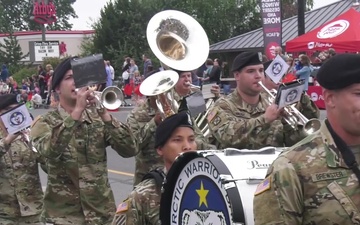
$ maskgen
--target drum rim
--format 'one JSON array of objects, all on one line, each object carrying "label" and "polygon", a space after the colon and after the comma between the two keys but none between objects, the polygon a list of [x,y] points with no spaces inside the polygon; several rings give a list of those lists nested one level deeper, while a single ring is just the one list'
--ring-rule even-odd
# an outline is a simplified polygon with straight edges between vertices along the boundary
[{"label": "drum rim", "polygon": [[[171,207],[161,207],[162,206],[166,206],[171,205],[173,194],[174,189],[177,182],[177,179],[173,179],[169,180],[166,178],[163,184],[162,192],[160,201],[160,215],[159,213],[161,223],[164,224],[170,224],[171,220]],[[200,153],[199,153],[195,151],[191,151],[189,152],[185,152],[178,156],[172,165],[168,172],[166,177],[171,177],[175,177],[178,178],[184,166],[194,159],[201,157]],[[173,190],[171,191],[164,191],[166,190]]]}]

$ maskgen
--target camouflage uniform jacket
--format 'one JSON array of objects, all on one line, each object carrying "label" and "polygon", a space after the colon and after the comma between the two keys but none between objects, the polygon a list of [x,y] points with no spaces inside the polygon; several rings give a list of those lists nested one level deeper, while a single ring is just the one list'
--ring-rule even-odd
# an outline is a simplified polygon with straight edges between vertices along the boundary
[{"label": "camouflage uniform jacket", "polygon": [[97,113],[89,109],[85,110],[80,121],[73,120],[71,116],[60,107],[57,109],[47,113],[38,118],[34,123],[31,131],[31,135],[35,147],[47,160],[48,183],[44,199],[44,211],[42,216],[47,222],[51,222],[57,224],[74,224],[78,225],[87,224],[100,224],[104,225],[110,223],[115,210],[115,204],[113,194],[108,180],[107,165],[106,147],[110,146],[120,155],[124,157],[131,157],[137,154],[137,143],[129,127],[119,122],[114,118],[108,122],[103,122]]},{"label": "camouflage uniform jacket", "polygon": [[[155,146],[155,132],[157,127],[154,118],[155,114],[155,110],[151,107],[148,101],[146,101],[133,109],[129,115],[128,114],[127,122],[135,136],[138,140],[139,146],[139,153],[135,157],[136,164],[135,169],[134,182],[134,186],[138,184],[142,179],[144,175],[148,172],[152,166],[163,166],[163,160],[157,153]],[[211,147],[208,145],[208,141],[201,132],[199,128],[195,124],[193,120],[196,137],[196,142],[199,149],[207,149]],[[181,97],[175,92],[174,97],[177,102],[181,101]]]},{"label": "camouflage uniform jacket", "polygon": [[159,225],[161,224],[159,215],[160,211],[161,187],[157,187],[155,179],[146,179],[135,186],[133,190],[125,201],[119,205],[112,225]]},{"label": "camouflage uniform jacket", "polygon": [[8,146],[4,145],[3,139],[4,137],[0,131],[0,218],[16,218],[28,216],[40,215],[42,210],[43,202],[42,204],[43,193],[39,175],[37,159],[40,161],[37,154],[31,150],[29,146],[21,136],[19,136]]},{"label": "camouflage uniform jacket", "polygon": [[337,225],[360,224],[360,193],[359,182],[353,172],[345,163],[340,152],[336,146],[325,124],[323,123],[321,129],[317,132],[309,136],[284,152],[275,160],[269,169],[266,178],[258,187],[255,193],[254,204],[254,216],[256,225],[289,224],[294,225],[298,224]]},{"label": "camouflage uniform jacket", "polygon": [[296,107],[305,117],[309,119],[314,118],[319,118],[320,114],[320,111],[316,105],[310,98],[306,93],[304,94],[302,94],[302,96]]},{"label": "camouflage uniform jacket", "polygon": [[243,100],[236,90],[229,95],[221,98],[215,102],[207,117],[210,129],[213,135],[220,144],[219,148],[229,148],[229,147],[241,149],[258,149],[267,146],[281,147],[293,145],[304,137],[304,134],[299,130],[297,131],[287,124],[283,125],[281,120],[276,120],[271,123],[266,123],[264,115],[267,105],[263,95],[261,93],[259,103],[255,106],[250,105],[243,101]]}]

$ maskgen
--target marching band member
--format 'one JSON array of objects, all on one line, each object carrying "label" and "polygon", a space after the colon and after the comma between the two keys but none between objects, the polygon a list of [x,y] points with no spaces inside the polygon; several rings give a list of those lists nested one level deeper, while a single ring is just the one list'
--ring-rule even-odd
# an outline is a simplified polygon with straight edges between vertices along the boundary
[{"label": "marching band member", "polygon": [[[0,225],[25,225],[25,224],[40,225],[40,215],[42,210],[43,202],[42,204],[43,193],[39,175],[38,166],[37,162],[42,162],[38,154],[33,151],[30,144],[21,131],[15,134],[9,134],[2,119],[0,117]],[[0,96],[0,114],[4,113],[18,106],[19,103],[16,94],[5,94]]]},{"label": "marching band member", "polygon": [[[131,128],[132,131],[138,139],[139,145],[139,153],[135,157],[136,164],[135,169],[134,186],[138,184],[153,165],[162,165],[163,163],[161,158],[156,153],[154,145],[154,137],[156,128],[162,120],[162,117],[155,103],[156,97],[148,97],[146,102],[140,104],[132,110],[127,119],[127,123]],[[181,71],[176,71],[179,75],[179,79],[174,88],[174,101],[180,102],[183,97],[187,96],[193,92],[190,85],[191,81],[191,72]],[[194,128],[195,130],[197,146],[201,149],[209,149],[208,141],[201,132],[199,128],[195,125]],[[214,89],[214,94],[219,95],[220,91],[219,87],[215,84]],[[151,72],[146,79],[155,74],[158,70]]]},{"label": "marching band member", "polygon": [[32,126],[31,135],[35,147],[47,160],[48,181],[44,199],[44,210],[41,218],[48,224],[62,225],[67,224],[86,225],[110,224],[116,207],[112,191],[108,180],[106,147],[111,146],[120,156],[128,158],[137,154],[137,143],[132,132],[128,126],[118,121],[105,109],[88,109],[89,103],[94,104],[96,100],[91,90],[82,87],[76,92],[71,63],[72,58],[67,58],[60,63],[55,70],[52,80],[52,88],[59,96],[59,107],[37,118]]},{"label": "marching band member", "polygon": [[253,149],[258,149],[267,146],[273,146],[277,147],[290,146],[305,137],[304,134],[296,129],[289,130],[284,128],[291,125],[283,125],[280,119],[283,109],[279,109],[276,103],[268,106],[264,98],[261,94],[262,88],[259,82],[264,80],[264,67],[262,63],[262,58],[261,53],[253,52],[243,52],[236,57],[233,63],[232,68],[237,85],[236,90],[226,97],[217,100],[209,113],[207,118],[212,134],[220,144],[220,148],[226,148],[231,147],[240,149],[244,148]]},{"label": "marching band member", "polygon": [[254,200],[254,216],[256,225],[275,224],[283,225],[288,224],[294,225],[307,224],[359,224],[359,218],[360,200],[359,187],[360,173],[358,165],[360,158],[360,100],[359,96],[360,90],[360,69],[359,65],[360,55],[354,54],[341,54],[330,58],[320,69],[318,73],[318,80],[323,89],[323,94],[328,118],[323,122],[319,132],[313,134],[290,148],[276,159],[268,170],[265,180],[257,187]]},{"label": "marching band member", "polygon": [[157,153],[163,162],[163,166],[154,170],[146,176],[144,178],[134,189],[126,200],[119,205],[112,225],[155,225],[160,224],[159,214],[162,182],[166,175],[166,171],[168,171],[179,154],[185,152],[197,149],[197,144],[195,140],[196,135],[192,123],[190,116],[185,112],[183,111],[166,118],[156,129],[154,146]]},{"label": "marching band member", "polygon": [[[320,114],[320,111],[316,105],[306,93],[307,92],[304,92],[301,97],[300,102],[296,103],[296,107],[305,117],[309,119],[314,118],[319,118]],[[278,90],[280,83],[278,84],[274,83],[269,76],[267,76],[265,72],[264,75],[265,77],[264,82],[264,86],[268,89],[270,90],[275,89],[273,90]],[[272,62],[274,60],[271,60],[264,63],[263,62],[264,67],[264,71],[266,71],[266,70]]]}]

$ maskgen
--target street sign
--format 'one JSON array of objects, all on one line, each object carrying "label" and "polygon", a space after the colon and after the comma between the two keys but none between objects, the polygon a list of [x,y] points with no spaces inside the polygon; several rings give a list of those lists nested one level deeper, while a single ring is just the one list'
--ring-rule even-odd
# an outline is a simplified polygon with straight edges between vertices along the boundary
[{"label": "street sign", "polygon": [[35,60],[33,60],[37,62],[39,61],[43,61],[43,58],[46,57],[60,57],[59,45],[59,41],[35,41],[34,44],[34,52]]}]

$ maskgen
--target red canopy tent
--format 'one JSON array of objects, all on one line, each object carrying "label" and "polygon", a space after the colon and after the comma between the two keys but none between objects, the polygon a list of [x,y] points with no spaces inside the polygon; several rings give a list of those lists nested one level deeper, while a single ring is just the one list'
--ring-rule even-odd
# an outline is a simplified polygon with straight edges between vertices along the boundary
[{"label": "red canopy tent", "polygon": [[334,19],[307,33],[287,42],[286,45],[286,52],[314,51],[318,50],[320,51],[327,50],[330,48],[334,48],[338,53],[345,52],[356,52],[360,51],[360,13],[355,10],[351,8],[346,12],[340,15]]}]

